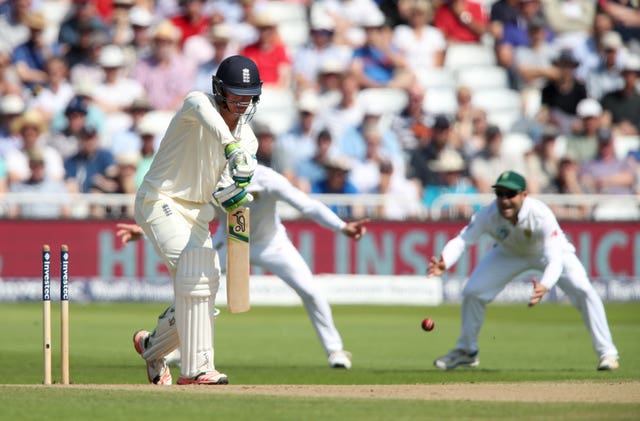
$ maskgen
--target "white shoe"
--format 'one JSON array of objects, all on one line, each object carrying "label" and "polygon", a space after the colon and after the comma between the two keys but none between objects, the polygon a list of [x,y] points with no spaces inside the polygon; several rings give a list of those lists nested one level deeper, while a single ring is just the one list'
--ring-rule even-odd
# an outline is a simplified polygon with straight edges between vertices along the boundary
[{"label": "white shoe", "polygon": [[597,368],[598,371],[613,371],[619,368],[619,364],[618,357],[614,355],[606,355],[601,357]]},{"label": "white shoe", "polygon": [[[178,348],[173,351],[164,357],[166,364],[173,367],[181,368],[181,354],[179,348]],[[216,317],[221,313],[220,309],[214,307],[213,315]]]},{"label": "white shoe", "polygon": [[434,366],[442,370],[450,370],[460,366],[477,367],[479,364],[478,352],[470,353],[460,349],[454,349],[445,355],[438,358],[434,361]]},{"label": "white shoe", "polygon": [[328,358],[329,366],[332,368],[339,368],[350,369],[352,365],[351,361],[352,355],[349,351],[340,350],[339,351],[335,351],[330,354]]},{"label": "white shoe", "polygon": [[228,378],[226,374],[218,372],[217,370],[214,370],[210,372],[204,372],[192,378],[183,377],[179,377],[177,385],[187,385],[191,384],[202,385],[225,385],[229,383]]},{"label": "white shoe", "polygon": [[[164,358],[160,358],[152,361],[146,361],[148,379],[150,383],[160,385],[172,385],[172,378],[169,367],[167,365]],[[145,330],[140,330],[134,333],[133,341],[136,352],[142,356],[145,349],[148,338],[151,333]]]}]

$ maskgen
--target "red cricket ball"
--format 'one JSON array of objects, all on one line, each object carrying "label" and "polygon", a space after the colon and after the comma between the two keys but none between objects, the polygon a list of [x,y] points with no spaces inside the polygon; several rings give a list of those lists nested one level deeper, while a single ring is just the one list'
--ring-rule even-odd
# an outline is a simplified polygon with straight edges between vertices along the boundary
[{"label": "red cricket ball", "polygon": [[421,325],[422,329],[426,331],[430,331],[434,329],[435,325],[434,321],[430,318],[426,318],[422,321]]}]

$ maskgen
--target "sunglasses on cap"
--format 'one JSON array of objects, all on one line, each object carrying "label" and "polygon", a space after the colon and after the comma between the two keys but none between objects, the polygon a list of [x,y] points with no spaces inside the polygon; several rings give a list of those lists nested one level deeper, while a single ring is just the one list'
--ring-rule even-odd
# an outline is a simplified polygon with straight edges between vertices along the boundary
[{"label": "sunglasses on cap", "polygon": [[506,198],[511,199],[513,198],[520,193],[520,191],[512,190],[497,190],[496,189],[495,194],[497,198]]}]

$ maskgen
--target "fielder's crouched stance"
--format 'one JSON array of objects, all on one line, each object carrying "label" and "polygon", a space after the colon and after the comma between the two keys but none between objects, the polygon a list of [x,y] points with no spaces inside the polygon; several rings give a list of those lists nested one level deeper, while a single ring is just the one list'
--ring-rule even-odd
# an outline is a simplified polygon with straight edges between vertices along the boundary
[{"label": "fielder's crouched stance", "polygon": [[216,251],[212,247],[209,224],[214,217],[213,200],[228,211],[244,205],[253,198],[244,190],[252,178],[256,165],[257,139],[247,122],[255,112],[262,86],[257,67],[253,61],[243,56],[232,56],[222,61],[212,81],[213,95],[192,91],[185,99],[182,107],[173,118],[150,167],[136,196],[135,219],[167,266],[174,283],[174,308],[169,308],[159,317],[157,326],[153,333],[142,330],[134,334],[135,349],[146,361],[148,378],[151,383],[165,385],[173,384],[171,374],[164,357],[179,347],[181,354],[181,374],[177,384],[228,384],[227,376],[217,371],[214,364],[213,330],[214,304],[219,285],[220,265]]},{"label": "fielder's crouched stance", "polygon": [[542,271],[541,282],[533,281],[534,289],[529,305],[536,305],[548,290],[556,284],[565,292],[580,312],[591,337],[593,347],[599,358],[598,370],[614,370],[618,368],[618,351],[613,343],[602,301],[589,281],[586,271],[577,257],[574,246],[567,240],[550,208],[537,199],[527,196],[525,179],[518,173],[507,171],[500,176],[495,185],[496,200],[478,211],[462,231],[445,245],[440,258],[432,257],[429,266],[429,275],[439,275],[455,264],[464,251],[486,233],[495,240],[495,245],[472,272],[462,292],[462,330],[455,349],[434,361],[435,367],[447,370],[462,366],[476,367],[479,363],[478,354],[478,336],[484,320],[486,306],[517,275],[530,269]]}]

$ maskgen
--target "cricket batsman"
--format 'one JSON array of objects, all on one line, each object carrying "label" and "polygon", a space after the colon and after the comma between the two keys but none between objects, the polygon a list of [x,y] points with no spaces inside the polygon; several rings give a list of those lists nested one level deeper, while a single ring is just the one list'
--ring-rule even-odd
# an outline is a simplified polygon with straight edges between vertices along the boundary
[{"label": "cricket batsman", "polygon": [[164,357],[177,347],[181,353],[181,371],[177,384],[228,384],[228,377],[214,368],[213,313],[215,297],[219,287],[220,265],[216,250],[212,246],[209,224],[215,215],[213,201],[226,210],[232,210],[249,202],[252,198],[245,189],[252,177],[256,167],[257,139],[247,122],[254,115],[262,90],[262,82],[255,63],[245,56],[232,56],[222,61],[212,80],[212,94],[192,92],[187,95],[182,106],[173,117],[151,165],[137,194],[135,202],[135,219],[167,266],[174,283],[174,304],[159,316],[156,328],[152,333],[142,330],[134,334],[134,347],[146,362],[148,379],[153,384],[172,385],[172,377]]},{"label": "cricket batsman", "polygon": [[550,208],[540,200],[527,196],[525,177],[513,171],[506,171],[500,175],[493,187],[496,197],[494,201],[477,212],[456,237],[447,242],[439,259],[433,256],[429,262],[428,275],[438,276],[453,266],[468,247],[477,242],[483,234],[489,234],[495,241],[495,245],[473,270],[462,292],[462,328],[455,349],[435,360],[434,365],[440,369],[447,370],[462,366],[474,367],[479,365],[478,350],[478,336],[484,320],[486,306],[517,275],[528,270],[542,271],[540,282],[533,280],[533,293],[528,305],[533,306],[539,302],[550,288],[557,284],[568,296],[580,312],[591,337],[593,347],[599,359],[597,370],[614,370],[619,367],[618,352],[613,342],[602,301],[588,279],[587,273],[575,253],[575,248],[566,238]]},{"label": "cricket batsman", "polygon": [[[351,353],[344,349],[342,339],[335,325],[329,303],[313,282],[313,274],[301,255],[291,242],[277,212],[277,201],[286,202],[306,217],[331,230],[358,240],[365,234],[367,219],[349,222],[343,221],[326,206],[293,186],[284,176],[265,166],[258,165],[250,184],[246,187],[255,200],[247,205],[251,210],[251,226],[250,263],[266,270],[278,276],[300,296],[318,337],[326,353],[330,367],[350,369],[352,365]],[[213,243],[221,262],[225,262],[226,250],[226,224],[219,224],[213,236]],[[129,224],[118,224],[118,236],[125,242],[139,239],[142,233],[139,227]],[[224,221],[224,213],[220,208],[216,208],[219,220]]]}]

